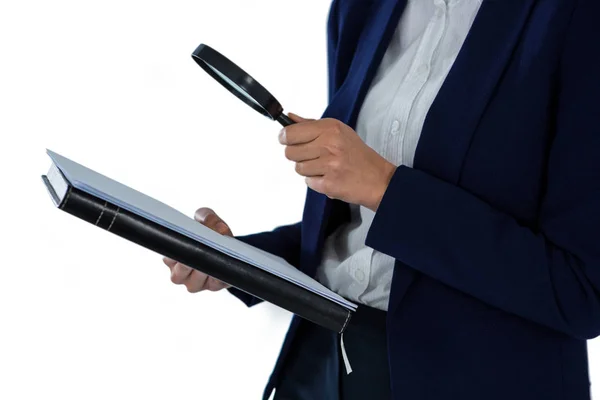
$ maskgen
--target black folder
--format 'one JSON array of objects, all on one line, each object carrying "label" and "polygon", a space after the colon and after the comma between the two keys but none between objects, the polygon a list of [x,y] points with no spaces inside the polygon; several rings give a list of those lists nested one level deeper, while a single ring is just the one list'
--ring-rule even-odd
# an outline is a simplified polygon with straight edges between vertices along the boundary
[{"label": "black folder", "polygon": [[[185,232],[151,216],[133,205],[120,201],[81,178],[82,171],[108,185],[109,189],[115,187],[127,187],[48,150],[53,163],[47,175],[43,175],[42,178],[55,205],[60,209],[76,217],[153,251],[178,261],[209,275],[251,295],[276,305],[312,322],[340,333],[345,330],[356,306],[325,288],[315,289],[314,284],[318,288],[318,283],[296,270],[291,276],[279,275],[237,256],[233,256],[209,243],[203,243]],[[257,253],[264,260],[275,262],[276,256]],[[136,191],[137,196],[145,201],[157,201]],[[295,276],[301,278],[298,282],[293,280]]]}]

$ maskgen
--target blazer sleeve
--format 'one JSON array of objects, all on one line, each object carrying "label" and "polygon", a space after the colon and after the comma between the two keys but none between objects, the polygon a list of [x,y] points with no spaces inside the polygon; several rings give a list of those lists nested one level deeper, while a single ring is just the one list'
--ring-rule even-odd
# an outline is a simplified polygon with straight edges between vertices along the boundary
[{"label": "blazer sleeve", "polygon": [[597,108],[600,91],[600,52],[592,48],[600,42],[600,25],[595,19],[600,13],[600,3],[596,0],[581,0],[573,14],[562,55],[559,76],[559,100],[556,132],[550,153],[547,172],[547,189],[540,209],[538,226],[534,229],[521,225],[512,217],[500,211],[464,190],[420,171],[401,166],[397,169],[383,198],[366,239],[366,244],[403,262],[411,268],[496,307],[580,339],[589,339],[600,335],[600,113]]},{"label": "blazer sleeve", "polygon": [[[281,226],[272,231],[237,237],[237,239],[260,249],[283,258],[296,268],[299,264],[300,247],[301,227],[301,223],[297,223],[291,225]],[[230,288],[229,291],[250,307],[263,301],[251,295],[236,288]]]}]

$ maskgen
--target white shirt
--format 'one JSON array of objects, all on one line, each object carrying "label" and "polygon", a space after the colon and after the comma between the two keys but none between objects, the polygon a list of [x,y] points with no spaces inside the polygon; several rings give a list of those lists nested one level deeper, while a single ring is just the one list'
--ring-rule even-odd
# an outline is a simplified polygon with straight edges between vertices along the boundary
[{"label": "white shirt", "polygon": [[[451,68],[461,48],[483,0],[409,0],[397,28],[384,56],[358,116],[356,131],[364,142],[393,164],[412,167],[416,148],[427,113]],[[353,301],[383,310],[387,310],[394,263],[394,258],[365,246],[365,240],[374,216],[372,211],[362,206],[350,205],[351,221],[339,227],[325,242],[323,261],[317,272],[317,279],[332,290]]]}]

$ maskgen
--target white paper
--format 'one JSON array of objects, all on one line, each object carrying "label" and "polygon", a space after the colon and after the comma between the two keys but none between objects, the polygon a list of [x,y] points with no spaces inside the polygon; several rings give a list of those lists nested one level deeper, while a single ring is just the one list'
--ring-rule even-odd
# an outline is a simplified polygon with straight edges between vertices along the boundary
[{"label": "white paper", "polygon": [[47,149],[48,155],[59,168],[67,179],[74,187],[118,206],[215,249],[258,268],[262,269],[331,300],[354,311],[357,306],[328,289],[313,279],[301,272],[283,259],[274,255],[263,251],[234,238],[217,233],[171,207],[129,187],[113,180]]}]

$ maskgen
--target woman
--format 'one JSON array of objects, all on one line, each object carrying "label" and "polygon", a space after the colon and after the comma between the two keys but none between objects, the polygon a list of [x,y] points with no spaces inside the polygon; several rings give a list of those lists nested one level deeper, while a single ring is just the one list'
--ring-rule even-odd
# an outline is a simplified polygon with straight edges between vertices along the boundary
[{"label": "woman", "polygon": [[[600,146],[600,113],[595,109],[600,88],[600,3],[593,0],[334,0],[328,22],[330,103],[321,120],[311,121],[292,116],[300,123],[282,130],[279,139],[309,188],[302,222],[240,239],[284,258],[338,293],[361,304],[340,345],[338,336],[294,317],[264,398],[276,388],[275,399],[382,399],[421,400],[590,399],[586,341],[600,334]],[[186,285],[189,291],[216,290],[227,286],[169,259],[173,282]],[[222,233],[231,234],[228,227],[209,209],[200,209],[196,219]],[[251,306],[258,301],[232,288],[232,292]]]}]

